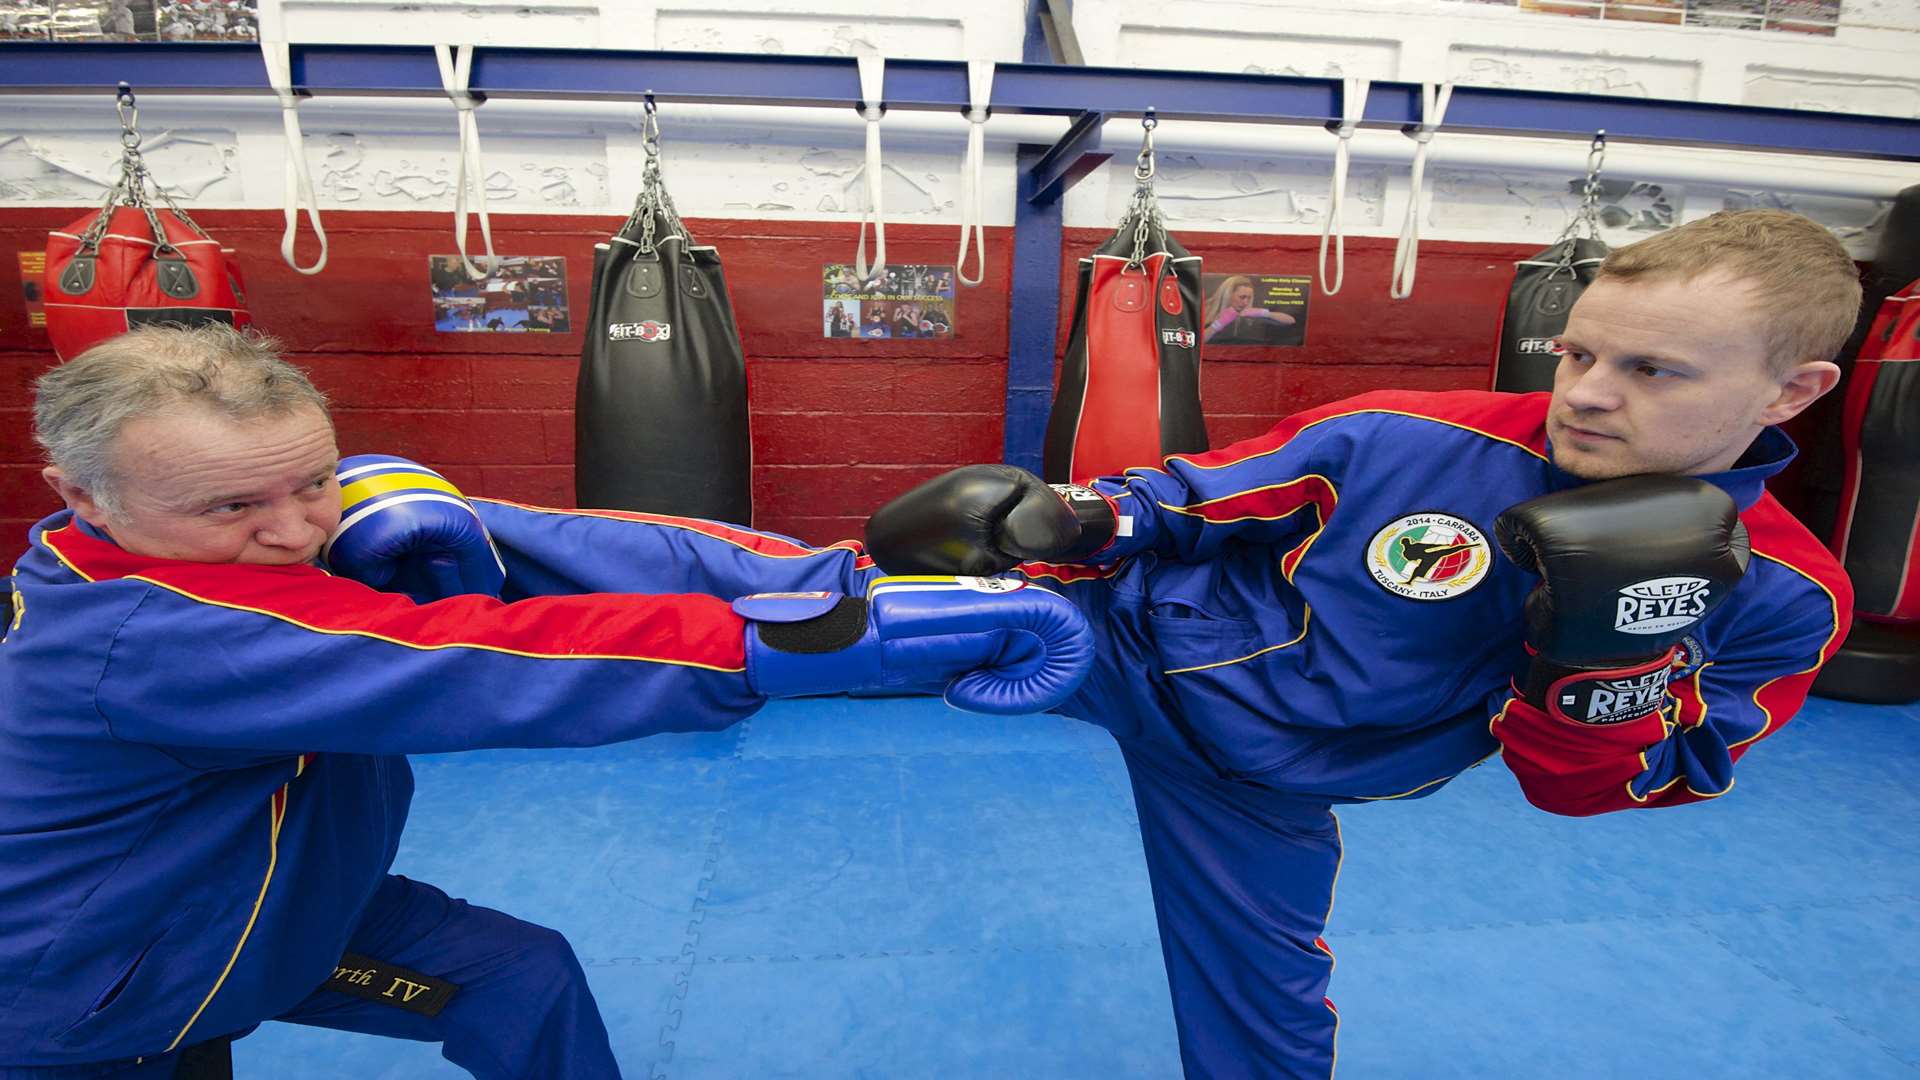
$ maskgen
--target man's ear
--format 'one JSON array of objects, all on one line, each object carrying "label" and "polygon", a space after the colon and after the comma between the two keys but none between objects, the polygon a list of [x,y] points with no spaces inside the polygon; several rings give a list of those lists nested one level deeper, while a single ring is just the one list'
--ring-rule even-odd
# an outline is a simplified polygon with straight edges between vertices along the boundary
[{"label": "man's ear", "polygon": [[111,524],[109,518],[90,491],[70,481],[58,466],[50,465],[43,468],[41,475],[49,486],[76,515],[96,527],[110,531]]},{"label": "man's ear", "polygon": [[1763,408],[1759,420],[1764,425],[1778,425],[1797,415],[1837,385],[1841,375],[1839,367],[1830,361],[1812,361],[1796,366],[1780,381],[1778,396]]}]

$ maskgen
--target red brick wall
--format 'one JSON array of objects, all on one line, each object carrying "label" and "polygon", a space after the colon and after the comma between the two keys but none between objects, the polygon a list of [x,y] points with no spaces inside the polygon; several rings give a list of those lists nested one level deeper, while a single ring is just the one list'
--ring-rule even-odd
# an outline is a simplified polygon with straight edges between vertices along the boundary
[{"label": "red brick wall", "polygon": [[[955,337],[944,342],[834,341],[820,337],[819,264],[851,261],[856,228],[842,223],[692,221],[696,236],[719,245],[750,362],[757,524],[822,543],[857,533],[864,516],[893,492],[959,463],[999,460],[1002,451],[1011,230],[989,230],[987,280],[959,295]],[[334,398],[342,451],[402,453],[434,464],[470,493],[556,505],[571,504],[572,404],[580,339],[576,334],[439,334],[432,329],[425,257],[452,251],[450,214],[336,211],[325,218],[332,245],[328,270],[314,279],[294,274],[278,257],[279,213],[207,211],[199,221],[241,254],[253,313]],[[1422,245],[1418,289],[1408,302],[1386,299],[1392,242],[1351,240],[1343,294],[1311,299],[1308,345],[1294,349],[1236,350],[1205,363],[1203,393],[1215,446],[1257,433],[1289,411],[1377,387],[1440,389],[1480,386],[1514,261],[1532,247],[1430,242]],[[0,211],[0,534],[10,555],[27,525],[56,505],[39,480],[29,421],[31,379],[53,361],[43,333],[27,328],[14,252],[39,249],[49,228],[67,225],[81,210]],[[494,222],[497,250],[507,254],[566,255],[575,312],[583,311],[593,244],[619,225],[616,218],[499,215]],[[1314,238],[1182,233],[1210,271],[1312,274],[1317,243]],[[890,227],[889,261],[946,264],[953,259],[957,228]],[[1106,238],[1102,230],[1069,230],[1063,261],[1063,296],[1072,296],[1074,260]]]}]

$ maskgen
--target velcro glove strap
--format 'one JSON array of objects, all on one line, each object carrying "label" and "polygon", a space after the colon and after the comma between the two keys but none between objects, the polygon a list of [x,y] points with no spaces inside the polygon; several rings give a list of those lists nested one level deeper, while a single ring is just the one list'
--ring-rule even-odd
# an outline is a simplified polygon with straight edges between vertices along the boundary
[{"label": "velcro glove strap", "polygon": [[1530,667],[1523,698],[1556,719],[1585,726],[1626,724],[1663,711],[1674,654],[1673,648],[1657,658],[1607,667],[1577,667],[1559,664],[1544,657],[1536,657]]}]

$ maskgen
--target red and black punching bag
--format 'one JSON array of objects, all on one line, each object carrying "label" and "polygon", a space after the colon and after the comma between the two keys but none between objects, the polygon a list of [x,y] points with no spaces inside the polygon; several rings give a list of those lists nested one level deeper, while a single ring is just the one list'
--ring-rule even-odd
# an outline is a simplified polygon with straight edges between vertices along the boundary
[{"label": "red and black punching bag", "polygon": [[122,83],[118,103],[123,125],[121,174],[99,210],[48,236],[43,282],[48,336],[57,355],[66,361],[93,345],[141,325],[164,323],[195,325],[217,322],[242,327],[250,324],[240,272],[232,250],[221,246],[193,221],[149,174],[142,159],[133,93]]},{"label": "red and black punching bag", "polygon": [[1206,451],[1208,442],[1199,394],[1201,258],[1191,255],[1168,233],[1153,197],[1150,142],[1142,152],[1135,198],[1115,235],[1088,257],[1080,260],[1074,315],[1058,388],[1048,422],[1043,458],[1045,479],[1053,483],[1082,482],[1140,466],[1155,466],[1168,454]]},{"label": "red and black punching bag", "polygon": [[646,171],[636,209],[615,236],[597,247],[576,401],[576,500],[580,507],[620,509],[751,524],[751,449],[744,355],[717,250],[693,243],[660,179],[656,142],[649,138]]},{"label": "red and black punching bag", "polygon": [[1492,390],[1523,394],[1551,390],[1560,355],[1556,341],[1565,328],[1571,307],[1592,280],[1610,249],[1596,238],[1568,238],[1518,264],[1502,320],[1492,370]]},{"label": "red and black punching bag", "polygon": [[1920,279],[1884,300],[1848,376],[1841,417],[1843,481],[1832,545],[1854,586],[1856,621],[1847,641],[1819,676],[1815,688],[1826,696],[1877,703],[1901,703],[1920,700]]}]

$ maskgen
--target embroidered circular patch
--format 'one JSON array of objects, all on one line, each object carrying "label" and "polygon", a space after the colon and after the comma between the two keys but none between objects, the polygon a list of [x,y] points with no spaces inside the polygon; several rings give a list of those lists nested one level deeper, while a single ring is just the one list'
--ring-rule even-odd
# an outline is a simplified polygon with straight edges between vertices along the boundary
[{"label": "embroidered circular patch", "polygon": [[1367,548],[1368,569],[1375,581],[1390,593],[1415,600],[1443,600],[1459,596],[1474,588],[1485,578],[1493,560],[1486,536],[1468,521],[1445,513],[1428,512],[1408,515],[1388,524],[1374,535]]}]

